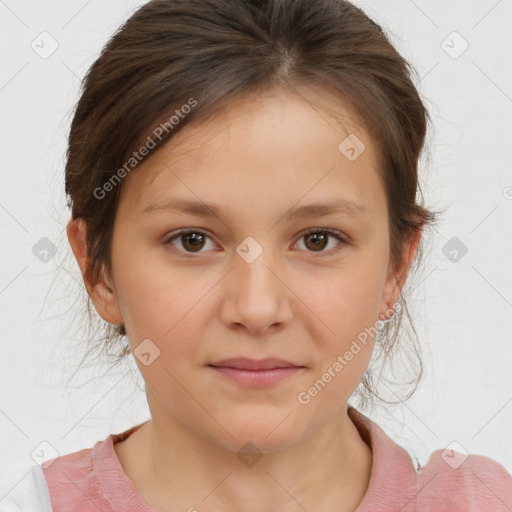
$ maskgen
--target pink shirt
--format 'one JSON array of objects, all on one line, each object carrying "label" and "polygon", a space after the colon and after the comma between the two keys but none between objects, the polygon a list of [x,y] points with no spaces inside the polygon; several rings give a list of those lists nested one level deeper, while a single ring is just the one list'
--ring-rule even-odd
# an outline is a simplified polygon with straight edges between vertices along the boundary
[{"label": "pink shirt", "polygon": [[[512,477],[501,464],[487,457],[479,455],[470,455],[466,458],[458,452],[449,450],[437,450],[432,453],[426,465],[416,470],[409,454],[387,436],[377,424],[349,405],[348,414],[371,449],[373,458],[372,469],[369,486],[357,512],[414,512],[439,512],[443,511],[458,512],[512,512]],[[43,463],[43,471],[49,489],[53,511],[58,512],[78,511],[83,512],[114,511],[139,511],[150,512],[154,510],[142,499],[131,481],[124,472],[115,452],[113,445],[127,437],[143,424],[139,424],[120,434],[113,434],[103,441],[98,441],[93,448],[85,449]],[[197,509],[202,509],[198,502]]]}]

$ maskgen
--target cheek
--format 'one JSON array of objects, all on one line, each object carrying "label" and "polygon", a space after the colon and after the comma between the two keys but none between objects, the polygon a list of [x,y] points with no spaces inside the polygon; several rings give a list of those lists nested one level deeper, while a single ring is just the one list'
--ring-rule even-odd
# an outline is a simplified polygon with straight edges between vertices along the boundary
[{"label": "cheek", "polygon": [[330,272],[330,279],[321,279],[317,275],[315,280],[307,280],[303,282],[303,289],[298,295],[305,298],[304,303],[314,314],[307,314],[308,321],[307,328],[318,350],[315,377],[321,381],[320,386],[326,384],[319,402],[327,403],[331,400],[338,402],[349,397],[352,391],[359,383],[368,366],[374,348],[380,299],[382,293],[381,264],[374,258],[371,262],[361,257],[351,263]]},{"label": "cheek", "polygon": [[314,314],[309,316],[325,331],[325,339],[336,338],[340,340],[353,337],[366,327],[374,324],[377,319],[380,300],[383,291],[382,272],[379,268],[379,262],[368,263],[361,258],[358,262],[335,269],[330,270],[324,279],[318,277],[304,281],[302,290],[299,295]]},{"label": "cheek", "polygon": [[[144,380],[155,392],[157,396],[164,397],[165,406],[180,408],[189,400],[180,383],[185,384],[189,378],[191,367],[201,364],[200,340],[202,339],[200,318],[207,314],[204,309],[205,302],[201,300],[206,293],[203,286],[191,286],[191,274],[185,279],[183,274],[174,273],[164,279],[160,273],[156,273],[153,266],[153,271],[141,268],[139,272],[131,274],[130,278],[123,281],[120,290],[120,302],[122,302],[123,314],[129,335],[129,340],[136,363]],[[151,363],[147,365],[139,355],[144,352],[150,352]]]},{"label": "cheek", "polygon": [[134,253],[118,266],[119,271],[116,280],[119,304],[132,344],[136,345],[146,338],[153,339],[160,345],[169,344],[169,340],[177,340],[177,350],[181,346],[190,346],[190,340],[194,338],[194,326],[199,324],[190,320],[197,314],[199,305],[207,292],[215,283],[208,280],[199,279],[193,273],[168,265],[163,265],[156,259],[152,261]]}]

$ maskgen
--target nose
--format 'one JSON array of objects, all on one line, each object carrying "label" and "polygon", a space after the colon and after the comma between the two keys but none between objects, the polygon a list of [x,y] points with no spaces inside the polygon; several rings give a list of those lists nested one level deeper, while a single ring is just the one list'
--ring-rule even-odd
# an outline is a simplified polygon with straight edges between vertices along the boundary
[{"label": "nose", "polygon": [[244,330],[253,335],[269,331],[282,329],[293,317],[291,299],[294,295],[285,283],[283,272],[270,257],[266,257],[265,251],[254,262],[248,263],[237,255],[234,262],[234,266],[227,277],[221,309],[221,321],[231,329]]}]

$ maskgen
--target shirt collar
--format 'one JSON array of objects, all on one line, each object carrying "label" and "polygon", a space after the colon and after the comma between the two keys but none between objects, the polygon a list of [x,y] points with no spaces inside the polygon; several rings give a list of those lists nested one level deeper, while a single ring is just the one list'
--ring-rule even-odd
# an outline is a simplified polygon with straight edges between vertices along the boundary
[{"label": "shirt collar", "polygon": [[411,458],[407,451],[392,440],[378,425],[352,406],[348,405],[347,414],[358,430],[362,438],[368,445],[372,452],[372,468],[369,486],[356,512],[373,512],[377,510],[390,510],[404,512],[411,512],[415,510],[417,487],[416,472]]}]

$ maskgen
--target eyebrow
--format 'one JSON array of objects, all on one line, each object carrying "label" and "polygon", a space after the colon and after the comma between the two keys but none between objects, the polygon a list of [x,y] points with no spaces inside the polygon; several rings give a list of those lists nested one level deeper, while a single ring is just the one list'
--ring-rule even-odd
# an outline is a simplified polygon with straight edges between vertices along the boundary
[{"label": "eyebrow", "polygon": [[[279,218],[290,219],[294,218],[302,219],[308,217],[319,217],[337,213],[343,215],[357,217],[369,214],[367,209],[362,205],[350,200],[341,198],[333,201],[317,204],[310,204],[291,208],[287,213],[283,213]],[[220,205],[198,201],[182,199],[169,199],[164,201],[146,206],[139,214],[146,215],[158,211],[175,211],[197,216],[205,217],[209,217],[213,215],[219,218],[223,218],[223,209]],[[225,214],[226,217],[231,218],[233,216]]]}]

